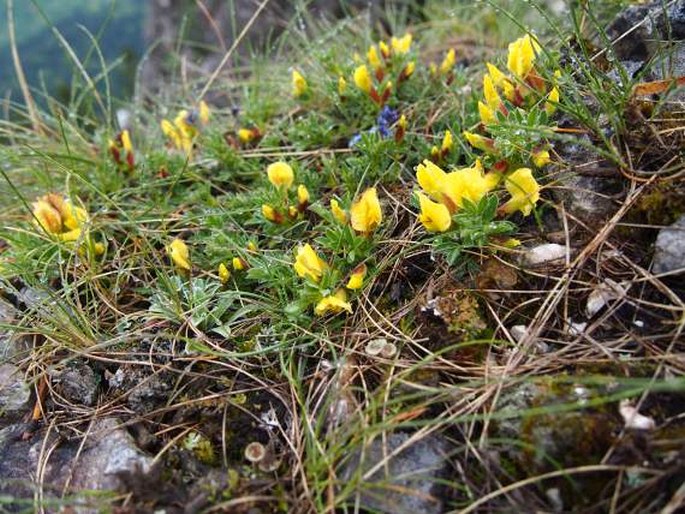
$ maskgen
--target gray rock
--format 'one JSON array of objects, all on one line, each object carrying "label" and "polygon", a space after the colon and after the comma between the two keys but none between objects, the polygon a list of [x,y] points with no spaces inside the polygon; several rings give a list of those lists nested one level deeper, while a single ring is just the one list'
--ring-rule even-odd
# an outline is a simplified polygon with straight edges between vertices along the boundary
[{"label": "gray rock", "polygon": [[676,270],[685,271],[685,215],[682,215],[676,222],[668,227],[661,229],[657,237],[655,247],[654,260],[652,270],[656,273],[664,273],[671,272]]},{"label": "gray rock", "polygon": [[590,227],[596,228],[618,210],[623,197],[623,181],[617,177],[583,175],[574,173],[560,176],[558,187],[554,191],[554,195],[557,200],[563,203],[567,214]]},{"label": "gray rock", "polygon": [[98,380],[92,368],[82,363],[76,363],[64,369],[51,374],[52,382],[58,393],[66,400],[72,403],[88,406],[94,405],[97,396],[98,386]]},{"label": "gray rock", "polygon": [[[439,514],[445,509],[439,483],[447,474],[449,465],[447,461],[450,445],[445,438],[433,435],[421,438],[401,450],[413,435],[405,433],[394,433],[389,435],[385,441],[379,437],[375,439],[363,451],[357,451],[343,466],[341,476],[344,482],[356,480],[360,505],[366,509],[392,514]],[[367,480],[357,480],[373,468],[375,470]]]},{"label": "gray rock", "polygon": [[47,433],[43,431],[37,433],[29,440],[22,440],[23,425],[11,425],[0,431],[0,493],[14,499],[13,503],[4,506],[11,511],[17,511],[20,505],[31,506],[35,489],[39,489],[34,477],[41,475],[40,487],[46,500],[71,497],[63,502],[82,513],[101,512],[102,505],[98,505],[97,496],[91,494],[78,499],[78,494],[87,491],[114,491],[120,487],[118,473],[138,469],[148,471],[153,460],[141,452],[135,445],[130,435],[120,426],[120,422],[112,417],[96,421],[85,432],[86,441],[83,445],[81,439],[62,442],[54,430]]},{"label": "gray rock", "polygon": [[681,0],[669,2],[670,6],[664,10],[664,2],[659,0],[647,5],[636,5],[630,6],[620,13],[606,29],[608,37],[615,41],[614,45],[614,53],[620,60],[648,60],[658,51],[662,49],[664,41],[675,41],[685,39],[685,1]]},{"label": "gray rock", "polygon": [[5,423],[10,422],[18,421],[21,416],[27,412],[30,395],[30,389],[23,379],[23,375],[17,367],[9,363],[0,364],[0,413]]}]

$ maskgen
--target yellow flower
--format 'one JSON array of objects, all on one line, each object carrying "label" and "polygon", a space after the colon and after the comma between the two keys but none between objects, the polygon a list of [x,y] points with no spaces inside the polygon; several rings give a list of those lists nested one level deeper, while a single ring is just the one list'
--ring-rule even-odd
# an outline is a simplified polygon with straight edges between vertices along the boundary
[{"label": "yellow flower", "polygon": [[535,166],[539,168],[543,167],[551,162],[549,151],[544,149],[542,150],[534,151],[532,154],[532,160]]},{"label": "yellow flower", "polygon": [[352,228],[356,231],[362,233],[369,233],[375,229],[380,223],[382,219],[382,213],[375,186],[366,190],[362,195],[360,199],[353,203],[350,209],[350,219]]},{"label": "yellow flower", "polygon": [[347,213],[340,206],[336,199],[330,199],[330,205],[331,211],[335,219],[342,224],[347,224]]},{"label": "yellow flower", "polygon": [[297,250],[296,259],[294,265],[294,269],[298,276],[303,278],[307,277],[311,278],[314,282],[319,282],[328,265],[320,258],[309,244],[305,244],[304,246],[299,246]]},{"label": "yellow flower", "polygon": [[174,147],[183,151],[188,157],[192,153],[193,141],[193,136],[188,135],[186,131],[178,127],[164,118],[161,122],[161,127],[164,134],[166,136],[170,139]]},{"label": "yellow flower", "polygon": [[558,87],[555,85],[551,90],[548,95],[547,100],[545,104],[545,110],[550,116],[555,112],[560,99],[560,93]]},{"label": "yellow flower", "polygon": [[517,210],[521,211],[525,216],[529,215],[539,198],[540,187],[532,174],[531,168],[520,168],[515,171],[506,177],[506,187],[512,198],[503,206],[504,212],[511,213]]},{"label": "yellow flower", "polygon": [[441,191],[447,174],[438,166],[429,160],[424,160],[423,163],[418,165],[416,169],[416,175],[418,183],[424,191],[436,200],[440,200],[441,196]]},{"label": "yellow flower", "polygon": [[443,139],[441,146],[441,152],[444,156],[453,149],[453,138],[452,134],[450,130],[446,130]]},{"label": "yellow flower", "polygon": [[300,97],[306,93],[308,89],[308,85],[306,80],[302,74],[296,70],[292,70],[292,91],[293,96],[297,98]]},{"label": "yellow flower", "polygon": [[360,65],[355,69],[353,77],[355,85],[361,90],[366,93],[370,93],[373,88],[373,84],[371,76],[366,65]]},{"label": "yellow flower", "polygon": [[477,202],[491,189],[490,182],[483,173],[482,169],[474,167],[456,170],[447,174],[441,190],[442,196],[441,203],[445,204],[452,213],[458,208],[463,206],[464,199],[468,199],[472,202]]},{"label": "yellow flower", "polygon": [[249,143],[255,139],[256,133],[253,129],[244,128],[240,128],[237,132],[238,139],[245,144]]},{"label": "yellow flower", "polygon": [[267,173],[269,181],[275,186],[279,188],[283,187],[287,189],[291,186],[294,180],[294,173],[290,165],[282,161],[278,161],[269,165],[267,168]]},{"label": "yellow flower", "polygon": [[416,194],[418,195],[420,206],[420,211],[419,220],[429,232],[445,232],[451,225],[451,216],[447,207],[441,203],[433,202],[424,194],[420,192]]},{"label": "yellow flower", "polygon": [[47,232],[54,235],[59,239],[63,241],[74,241],[80,238],[83,226],[88,220],[88,214],[84,209],[74,206],[71,201],[58,194],[50,193],[38,199],[33,205],[33,215],[40,227]]},{"label": "yellow flower", "polygon": [[488,70],[489,75],[495,87],[499,89],[503,88],[505,83],[509,81],[504,73],[500,71],[497,67],[490,63],[485,63]]},{"label": "yellow flower", "polygon": [[376,69],[381,67],[382,63],[379,55],[375,45],[371,45],[367,53],[367,58],[371,66]]},{"label": "yellow flower", "polygon": [[238,257],[233,257],[232,260],[232,266],[234,270],[239,271],[246,269],[247,265],[247,264],[242,258]]},{"label": "yellow flower", "polygon": [[521,80],[525,80],[533,67],[536,56],[540,51],[540,46],[538,42],[528,34],[509,44],[509,50],[507,67],[513,74]]},{"label": "yellow flower", "polygon": [[307,205],[310,199],[310,195],[305,185],[301,184],[299,184],[297,190],[298,205],[303,206]]},{"label": "yellow flower", "polygon": [[263,204],[261,209],[262,211],[262,216],[269,221],[276,223],[280,223],[280,216],[273,206],[267,204]]},{"label": "yellow flower", "polygon": [[[37,221],[39,226],[43,228],[46,232],[53,234],[60,234],[63,230],[63,224],[61,215],[59,205],[63,204],[63,199],[54,194],[50,194],[38,199],[34,204],[33,202],[33,215]],[[57,199],[58,198],[60,203],[56,205],[54,201],[50,201],[53,197]]]},{"label": "yellow flower", "polygon": [[176,238],[167,246],[167,252],[174,264],[179,268],[183,270],[190,271],[191,267],[188,247],[182,239]]},{"label": "yellow flower", "polygon": [[464,130],[463,134],[466,139],[473,147],[481,150],[487,152],[494,152],[494,142],[491,138],[484,137]]},{"label": "yellow flower", "polygon": [[224,263],[223,262],[219,264],[218,268],[218,272],[219,278],[222,284],[226,284],[230,278],[231,273],[230,272]]},{"label": "yellow flower", "polygon": [[297,217],[300,211],[299,211],[297,207],[291,205],[291,206],[288,207],[288,213],[289,217],[293,219]]},{"label": "yellow flower", "polygon": [[394,52],[399,55],[408,53],[410,49],[412,41],[412,34],[408,33],[403,36],[402,38],[391,37],[391,46]]},{"label": "yellow flower", "polygon": [[486,103],[490,109],[495,110],[499,109],[501,102],[501,100],[493,81],[490,75],[486,74],[483,78],[483,87],[484,95]]},{"label": "yellow flower", "polygon": [[383,41],[379,41],[379,46],[381,53],[382,54],[384,58],[388,58],[390,55],[390,49],[387,44]]},{"label": "yellow flower", "polygon": [[403,130],[406,130],[407,126],[407,120],[405,114],[402,114],[400,117],[398,123],[397,121],[397,126]]},{"label": "yellow flower", "polygon": [[414,73],[416,65],[415,61],[410,61],[405,67],[402,72],[400,81],[404,79],[408,79]]},{"label": "yellow flower", "polygon": [[247,249],[249,252],[253,252],[253,253],[258,251],[258,247],[257,244],[253,241],[249,241],[247,244]]},{"label": "yellow flower", "polygon": [[446,74],[454,67],[456,60],[456,52],[452,47],[446,54],[441,64],[439,69],[442,74]]},{"label": "yellow flower", "polygon": [[338,77],[338,93],[341,97],[342,96],[344,95],[347,89],[347,82],[343,76]]},{"label": "yellow flower", "polygon": [[334,295],[330,295],[323,298],[315,305],[315,314],[318,316],[322,316],[328,313],[338,313],[344,310],[352,314],[352,308],[349,302],[346,301],[346,294],[344,289],[339,289]]},{"label": "yellow flower", "polygon": [[361,264],[354,268],[347,283],[345,287],[348,289],[353,290],[359,289],[362,287],[363,283],[367,270],[366,264]]},{"label": "yellow flower", "polygon": [[478,109],[481,121],[485,125],[496,123],[497,120],[495,112],[489,106],[485,104],[480,100],[478,103]]},{"label": "yellow flower", "polygon": [[126,129],[121,132],[121,140],[122,146],[126,152],[130,154],[131,153],[133,152],[133,148],[131,140],[129,131]]}]

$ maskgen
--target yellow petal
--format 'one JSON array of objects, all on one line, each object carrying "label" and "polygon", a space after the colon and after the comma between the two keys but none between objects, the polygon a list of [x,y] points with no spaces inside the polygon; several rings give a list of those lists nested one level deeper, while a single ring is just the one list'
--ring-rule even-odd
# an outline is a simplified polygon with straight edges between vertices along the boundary
[{"label": "yellow petal", "polygon": [[545,104],[545,110],[550,117],[556,110],[557,105],[560,99],[560,93],[558,87],[554,86],[548,95],[547,101]]},{"label": "yellow petal", "polygon": [[296,255],[296,259],[294,265],[294,269],[298,276],[304,278],[309,277],[315,282],[319,282],[324,272],[327,268],[327,264],[320,258],[309,244],[303,246],[299,246]]},{"label": "yellow petal", "polygon": [[452,150],[453,146],[453,137],[451,131],[447,130],[445,133],[442,143],[441,147],[441,151],[444,155],[445,154]]},{"label": "yellow petal", "polygon": [[173,262],[178,268],[189,271],[191,270],[191,266],[189,258],[189,250],[186,244],[180,238],[175,238],[167,247],[167,252]]},{"label": "yellow petal", "polygon": [[40,226],[48,233],[57,234],[62,231],[62,218],[59,210],[43,197],[33,203],[33,214]]},{"label": "yellow petal", "polygon": [[503,88],[504,84],[507,80],[506,75],[502,72],[497,67],[490,63],[486,63],[489,75],[495,87],[499,89]]},{"label": "yellow petal", "polygon": [[399,55],[408,53],[411,47],[412,39],[412,34],[408,33],[401,38],[391,37],[391,46],[394,52]]},{"label": "yellow petal", "polygon": [[357,232],[368,233],[374,230],[380,223],[382,219],[382,213],[380,204],[377,195],[376,189],[373,187],[366,190],[362,195],[360,199],[353,203],[350,209],[350,220],[352,228]]},{"label": "yellow petal", "polygon": [[492,139],[488,138],[466,131],[464,131],[463,134],[467,141],[475,148],[482,150],[486,152],[490,152],[494,151],[494,143]]},{"label": "yellow petal", "polygon": [[327,296],[321,299],[315,306],[315,315],[322,316],[328,313],[338,313],[344,310],[352,314],[352,307],[346,300],[346,295],[344,290],[340,289],[333,295]]},{"label": "yellow petal", "polygon": [[369,93],[373,87],[373,83],[370,74],[366,65],[360,65],[355,69],[353,77],[355,85],[361,90],[366,93]]},{"label": "yellow petal", "polygon": [[537,54],[540,50],[540,47],[536,40],[530,36],[530,33],[509,44],[509,51],[507,67],[513,74],[521,80],[525,80],[532,68]]},{"label": "yellow petal", "polygon": [[237,271],[241,271],[245,269],[247,266],[245,262],[242,258],[238,257],[233,257],[232,260],[232,265],[233,269]]},{"label": "yellow petal", "polygon": [[438,166],[429,160],[424,160],[423,163],[418,165],[416,169],[416,175],[418,183],[424,191],[435,199],[439,199],[441,189],[447,174]]},{"label": "yellow petal", "polygon": [[242,128],[240,128],[237,132],[238,139],[243,143],[248,143],[252,141],[254,139],[255,133],[252,129]]},{"label": "yellow petal", "polygon": [[330,199],[330,205],[331,211],[335,219],[342,224],[347,224],[347,213],[340,206],[336,199]]},{"label": "yellow petal", "polygon": [[434,202],[428,198],[425,194],[418,192],[421,213],[420,211],[419,220],[429,232],[445,232],[451,225],[451,216],[447,207],[440,203]]},{"label": "yellow petal", "polygon": [[308,85],[306,80],[302,74],[296,70],[292,70],[292,90],[293,94],[296,98],[301,96],[305,94],[308,89]]},{"label": "yellow petal", "polygon": [[481,121],[485,125],[492,124],[496,123],[497,119],[494,111],[489,107],[485,104],[479,100],[478,105],[478,109]]},{"label": "yellow petal", "polygon": [[353,290],[359,289],[362,287],[363,283],[367,270],[366,264],[361,264],[353,270],[347,283],[345,287],[348,289]]},{"label": "yellow petal", "polygon": [[291,167],[287,163],[280,161],[268,165],[267,170],[268,180],[275,186],[280,188],[281,187],[289,188],[292,184],[294,180],[294,173]]},{"label": "yellow petal", "polygon": [[501,102],[500,97],[496,89],[493,81],[490,75],[486,74],[483,78],[483,86],[484,96],[487,104],[490,109],[495,110],[499,109]]},{"label": "yellow petal", "polygon": [[126,152],[131,153],[133,150],[129,132],[128,130],[123,130],[121,134],[121,139],[122,145]]},{"label": "yellow petal", "polygon": [[370,65],[374,68],[380,68],[382,65],[380,57],[379,57],[377,49],[375,45],[371,45],[367,53],[367,58]]},{"label": "yellow petal", "polygon": [[338,77],[338,93],[341,97],[342,96],[344,95],[347,89],[347,82],[343,76]]},{"label": "yellow petal", "polygon": [[440,66],[440,71],[442,74],[446,74],[453,68],[456,61],[456,53],[453,48],[448,51],[443,60]]},{"label": "yellow petal", "polygon": [[532,153],[532,161],[536,167],[541,168],[551,162],[550,154],[548,150],[539,150]]},{"label": "yellow petal", "polygon": [[272,206],[267,204],[263,204],[261,208],[264,218],[272,222],[278,222],[278,216],[276,211]]},{"label": "yellow petal", "polygon": [[222,284],[226,284],[229,281],[231,273],[227,267],[224,263],[220,263],[218,268],[218,272],[219,278]]},{"label": "yellow petal", "polygon": [[309,202],[310,198],[310,195],[308,190],[305,185],[301,184],[299,184],[297,190],[298,205],[305,205]]},{"label": "yellow petal", "polygon": [[506,187],[512,198],[503,206],[503,210],[507,213],[511,213],[517,210],[521,211],[525,216],[529,215],[539,198],[539,194],[540,188],[531,171],[529,168],[520,168],[515,171],[506,177]]},{"label": "yellow petal", "polygon": [[379,47],[382,55],[387,59],[390,55],[390,49],[387,44],[383,41],[379,41]]}]

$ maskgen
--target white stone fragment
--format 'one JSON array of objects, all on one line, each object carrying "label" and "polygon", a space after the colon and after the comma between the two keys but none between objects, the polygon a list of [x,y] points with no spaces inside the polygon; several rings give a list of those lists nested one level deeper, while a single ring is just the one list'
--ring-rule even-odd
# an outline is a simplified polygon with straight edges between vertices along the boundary
[{"label": "white stone fragment", "polygon": [[588,325],[588,322],[575,322],[570,318],[567,319],[568,333],[569,335],[574,337],[583,334]]},{"label": "white stone fragment", "polygon": [[524,325],[513,325],[509,330],[510,334],[517,342],[521,342],[524,337],[525,337],[528,326]]},{"label": "white stone fragment", "polygon": [[521,260],[522,264],[534,266],[561,260],[566,258],[567,254],[567,247],[565,246],[554,243],[549,243],[534,247],[523,253]]},{"label": "white stone fragment", "polygon": [[653,418],[640,414],[635,407],[631,405],[629,400],[622,400],[619,404],[619,412],[624,420],[625,428],[640,430],[652,430],[657,426]]},{"label": "white stone fragment", "polygon": [[586,305],[586,313],[588,318],[592,317],[604,307],[609,301],[622,298],[627,294],[627,288],[620,284],[610,279],[607,279],[596,286],[589,296]]}]

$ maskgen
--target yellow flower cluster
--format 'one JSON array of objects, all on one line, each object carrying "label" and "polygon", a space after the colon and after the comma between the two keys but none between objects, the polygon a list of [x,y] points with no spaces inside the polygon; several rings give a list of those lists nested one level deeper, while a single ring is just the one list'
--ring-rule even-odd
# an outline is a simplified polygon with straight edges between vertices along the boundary
[{"label": "yellow flower cluster", "polygon": [[[478,108],[482,123],[486,125],[496,123],[498,111],[507,116],[507,109],[500,97],[501,92],[509,103],[517,107],[524,107],[532,91],[536,91],[535,102],[540,95],[547,95],[545,109],[550,116],[554,111],[559,100],[559,90],[555,83],[549,89],[544,79],[537,72],[535,68],[535,61],[541,50],[539,43],[529,33],[509,45],[507,67],[511,75],[507,75],[491,63],[486,63],[488,72],[483,76],[483,85],[484,101],[479,101]],[[555,72],[555,78],[559,77],[561,73]]]},{"label": "yellow flower cluster", "polygon": [[[387,101],[393,89],[393,82],[385,79],[390,69],[389,63],[395,55],[401,58],[410,52],[412,41],[412,36],[409,32],[400,38],[392,37],[389,45],[381,40],[378,45],[370,45],[366,55],[367,64],[360,64],[353,72],[353,81],[357,88],[364,92],[377,104],[381,107]],[[410,60],[404,64],[396,78],[398,85],[409,78],[415,71],[415,62]],[[344,77],[339,78],[339,93],[342,95],[347,86]]]},{"label": "yellow flower cluster", "polygon": [[350,223],[351,227],[357,232],[364,235],[368,235],[376,229],[382,220],[382,211],[375,187],[366,189],[359,198],[350,207],[349,213],[340,207],[339,202],[335,199],[331,199],[330,204],[332,214],[335,219],[342,224]]},{"label": "yellow flower cluster", "polygon": [[184,152],[186,156],[191,157],[193,149],[194,142],[200,132],[200,127],[208,123],[210,114],[207,104],[202,100],[196,109],[188,110],[181,110],[174,119],[173,123],[165,119],[162,120],[161,125],[162,130],[165,135],[170,141],[173,147]]},{"label": "yellow flower cluster", "polygon": [[278,161],[267,166],[267,176],[270,183],[278,190],[282,192],[285,203],[281,209],[270,204],[262,204],[262,213],[264,218],[271,222],[278,224],[285,222],[286,218],[295,219],[307,209],[310,199],[310,195],[308,190],[304,184],[298,184],[296,193],[297,199],[297,204],[288,206],[287,203],[288,191],[294,183],[294,171],[290,165],[282,161]]},{"label": "yellow flower cluster", "polygon": [[451,226],[451,215],[463,206],[464,199],[476,203],[497,185],[500,179],[499,175],[493,172],[485,173],[479,160],[473,167],[458,169],[448,173],[429,160],[425,160],[416,170],[417,180],[423,192],[418,193],[421,211],[419,219],[427,230],[433,232],[446,232]]},{"label": "yellow flower cluster", "polygon": [[[352,313],[352,306],[347,300],[347,294],[346,289],[351,290],[361,289],[366,275],[367,269],[366,265],[360,264],[351,273],[345,286],[337,288],[333,294],[323,294],[314,307],[314,311],[316,315],[321,316],[328,314],[336,314],[340,312],[345,311]],[[316,252],[309,243],[298,247],[296,252],[295,261],[293,265],[295,271],[298,276],[311,281],[316,284],[320,282],[325,273],[329,270],[329,266]]]},{"label": "yellow flower cluster", "polygon": [[[354,231],[364,236],[368,236],[378,227],[382,220],[382,211],[375,188],[368,188],[361,195],[350,207],[349,213],[341,208],[337,200],[331,199],[331,211],[336,221],[342,224],[349,224]],[[352,312],[351,304],[347,300],[346,290],[358,290],[363,286],[367,271],[366,265],[362,263],[356,266],[350,273],[344,286],[337,287],[333,293],[329,295],[328,289],[324,290],[314,309],[315,314],[320,316],[330,313],[338,313],[343,311]],[[329,271],[330,267],[316,252],[310,244],[305,244],[298,247],[293,266],[294,270],[299,277],[307,279],[316,284],[320,283],[324,275]]]},{"label": "yellow flower cluster", "polygon": [[84,226],[88,219],[88,214],[84,209],[73,205],[72,201],[60,195],[53,192],[41,197],[33,203],[33,216],[38,226],[61,241],[76,241],[81,237]]}]

